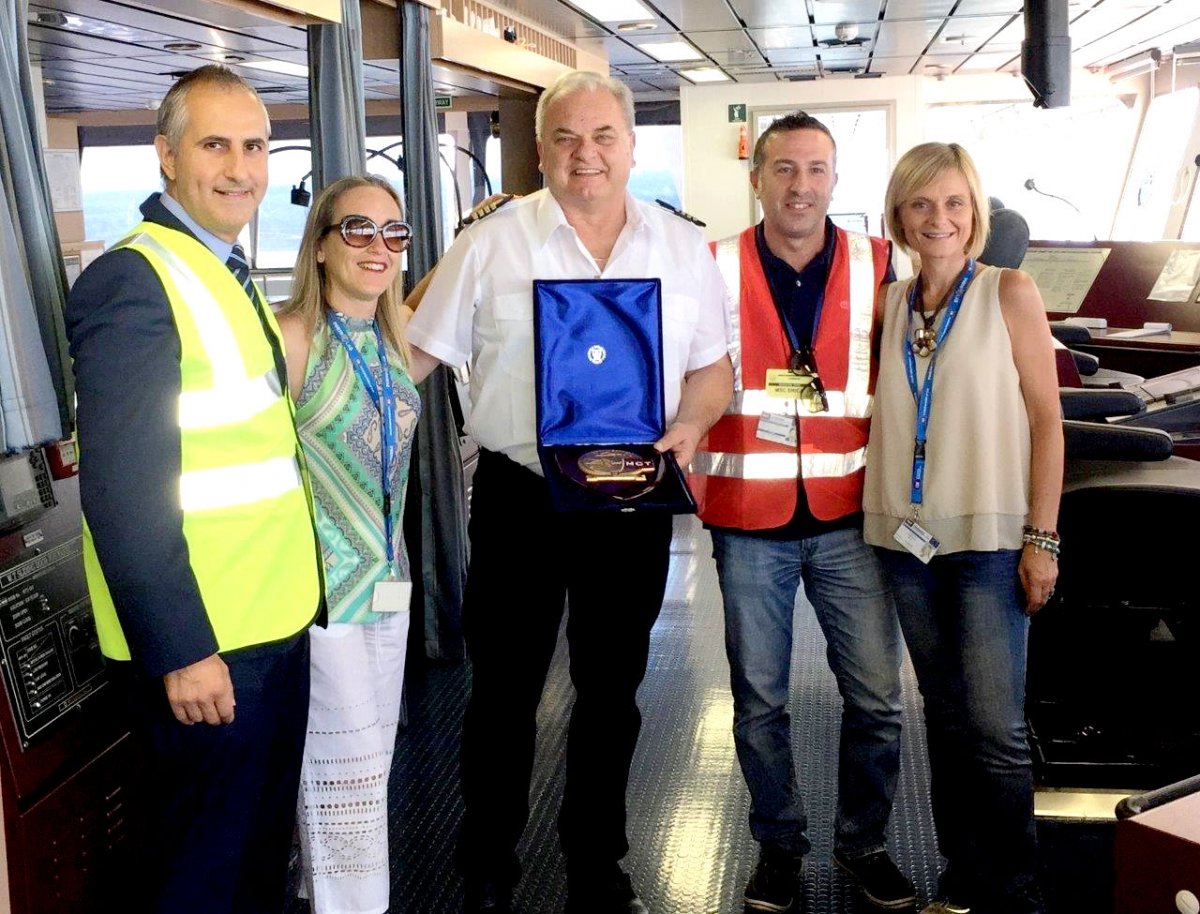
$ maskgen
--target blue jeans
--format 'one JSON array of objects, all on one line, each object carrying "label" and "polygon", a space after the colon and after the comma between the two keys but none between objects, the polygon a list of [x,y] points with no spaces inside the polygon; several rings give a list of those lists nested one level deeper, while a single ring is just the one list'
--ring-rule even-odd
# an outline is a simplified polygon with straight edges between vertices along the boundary
[{"label": "blue jeans", "polygon": [[1038,889],[1032,770],[1024,717],[1027,622],[1018,572],[1019,551],[963,552],[934,557],[927,566],[906,552],[878,550],[892,586],[901,623],[923,697],[931,773],[931,798],[940,851],[948,863],[942,889],[972,905],[973,911],[1031,914],[1043,910]]},{"label": "blue jeans", "polygon": [[795,598],[801,582],[827,640],[827,657],[843,699],[834,848],[852,858],[884,847],[901,756],[900,633],[892,603],[873,550],[864,544],[859,529],[838,530],[800,540],[769,540],[724,529],[712,529],[714,552],[725,606],[726,642],[734,704],[734,736],[738,757],[751,795],[750,828],[755,840],[801,856],[810,850],[804,805],[796,786],[788,702]]}]

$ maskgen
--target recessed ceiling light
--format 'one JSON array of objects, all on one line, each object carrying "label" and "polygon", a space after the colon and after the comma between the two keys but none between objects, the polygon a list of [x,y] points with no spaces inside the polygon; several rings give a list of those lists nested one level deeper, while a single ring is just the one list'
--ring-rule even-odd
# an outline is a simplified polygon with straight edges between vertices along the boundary
[{"label": "recessed ceiling light", "polygon": [[695,60],[703,60],[703,55],[687,41],[662,41],[660,42],[646,42],[635,44],[639,49],[663,62],[673,62]]},{"label": "recessed ceiling light", "polygon": [[624,22],[617,26],[617,31],[621,32],[648,31],[656,29],[658,24],[652,21],[642,21],[640,22]]},{"label": "recessed ceiling light", "polygon": [[184,41],[174,41],[163,44],[164,49],[174,52],[189,52],[199,50],[201,47],[200,43]]},{"label": "recessed ceiling light", "polygon": [[730,79],[723,71],[715,67],[708,67],[704,68],[697,68],[678,71],[679,75],[694,83],[704,83],[726,81]]},{"label": "recessed ceiling light", "polygon": [[264,60],[265,61],[243,62],[239,66],[267,71],[280,74],[305,78],[310,74],[306,65],[282,61]]},{"label": "recessed ceiling light", "polygon": [[603,22],[615,22],[645,20],[654,18],[654,13],[638,0],[568,0],[571,4],[596,20]]}]

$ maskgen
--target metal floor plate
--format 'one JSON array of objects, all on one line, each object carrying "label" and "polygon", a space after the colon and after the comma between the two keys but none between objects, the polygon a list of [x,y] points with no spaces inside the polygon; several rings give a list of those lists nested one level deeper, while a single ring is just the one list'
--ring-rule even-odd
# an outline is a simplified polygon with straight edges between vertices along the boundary
[{"label": "metal floor plate", "polygon": [[[749,798],[736,759],[731,732],[732,709],[724,647],[721,603],[709,538],[694,517],[677,519],[667,599],[653,635],[648,671],[639,696],[645,722],[633,763],[628,797],[630,852],[624,863],[652,914],[742,914],[741,893],[758,857],[746,820]],[[453,842],[461,816],[457,751],[463,709],[469,688],[468,664],[433,664],[408,688],[409,725],[400,733],[391,781],[392,914],[459,914],[462,883],[453,870]],[[807,860],[804,883],[808,914],[871,911],[831,861],[840,698],[824,657],[825,641],[806,602],[798,604],[793,669],[792,716],[798,778],[808,807],[813,851]],[[539,712],[539,741],[531,794],[531,818],[520,848],[525,871],[515,899],[523,914],[559,914],[565,900],[565,871],[557,840],[556,817],[563,786],[566,725],[572,698],[564,641],[561,637]],[[927,800],[927,768],[919,700],[910,668],[905,668],[905,726],[901,780],[891,828],[891,848],[901,869],[912,876],[923,902],[935,888],[939,861]],[[288,914],[300,914],[306,907],[298,901]]]}]

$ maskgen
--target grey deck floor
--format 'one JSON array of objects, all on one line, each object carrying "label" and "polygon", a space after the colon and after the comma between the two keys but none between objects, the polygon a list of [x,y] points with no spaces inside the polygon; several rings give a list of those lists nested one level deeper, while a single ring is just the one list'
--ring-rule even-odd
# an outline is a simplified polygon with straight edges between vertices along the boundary
[{"label": "grey deck floor", "polygon": [[[631,850],[624,863],[653,914],[742,914],[741,893],[758,857],[746,821],[749,799],[736,760],[731,733],[732,709],[723,639],[721,603],[708,535],[693,517],[677,519],[666,602],[653,635],[648,672],[639,696],[645,722],[633,764],[628,806]],[[452,866],[453,843],[461,816],[457,753],[462,714],[470,686],[469,663],[432,663],[408,685],[409,724],[399,736],[391,784],[392,914],[458,914],[462,885]],[[855,914],[871,910],[831,861],[840,699],[824,658],[824,638],[803,598],[797,600],[796,641],[793,658],[792,717],[798,777],[808,806],[813,850],[806,863],[804,886],[808,914]],[[515,899],[523,914],[559,914],[565,899],[565,872],[554,825],[565,774],[563,755],[572,692],[567,671],[565,640],[561,638],[539,711],[539,743],[531,794],[532,815],[520,848],[525,871]],[[904,667],[905,723],[901,780],[891,826],[890,845],[899,866],[914,879],[922,905],[935,889],[939,861],[927,798],[927,766],[918,695],[910,667]],[[298,914],[307,907],[297,901],[289,914]]]}]

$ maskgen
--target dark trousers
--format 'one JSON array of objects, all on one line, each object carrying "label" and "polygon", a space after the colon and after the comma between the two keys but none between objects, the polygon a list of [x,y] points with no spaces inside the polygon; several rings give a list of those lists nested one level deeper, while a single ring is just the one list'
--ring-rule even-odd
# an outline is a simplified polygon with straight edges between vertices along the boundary
[{"label": "dark trousers", "polygon": [[162,679],[126,679],[133,709],[135,738],[144,746],[148,778],[144,795],[148,816],[143,864],[138,868],[143,910],[163,914],[278,914],[283,910],[308,707],[309,683],[308,633],[289,644],[248,649],[225,656],[233,683],[236,704],[235,719],[230,725],[180,724],[171,713]]},{"label": "dark trousers", "polygon": [[536,732],[536,712],[555,647],[566,596],[570,606],[567,624],[571,676],[576,693],[568,734],[566,787],[558,827],[570,874],[581,875],[615,865],[627,852],[625,804],[629,770],[641,723],[635,696],[646,670],[650,631],[658,615],[665,588],[672,526],[669,514],[606,513],[558,514],[551,509],[544,479],[500,455],[483,452],[474,479],[470,532],[472,553],[464,604],[464,629],[473,672],[472,692],[465,718],[462,747],[462,784],[466,811],[458,849],[460,867],[468,880],[515,884],[521,871],[515,848],[527,822]]}]

